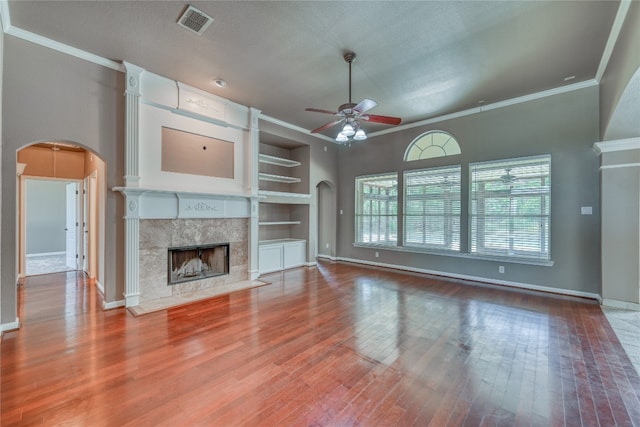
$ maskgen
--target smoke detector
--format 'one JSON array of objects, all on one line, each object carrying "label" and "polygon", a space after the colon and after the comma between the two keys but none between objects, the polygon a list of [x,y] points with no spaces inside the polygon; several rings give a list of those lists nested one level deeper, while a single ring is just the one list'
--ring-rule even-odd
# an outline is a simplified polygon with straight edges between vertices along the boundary
[{"label": "smoke detector", "polygon": [[189,30],[199,35],[201,35],[213,21],[213,18],[201,11],[189,5],[185,11],[180,17],[177,22],[180,26]]}]

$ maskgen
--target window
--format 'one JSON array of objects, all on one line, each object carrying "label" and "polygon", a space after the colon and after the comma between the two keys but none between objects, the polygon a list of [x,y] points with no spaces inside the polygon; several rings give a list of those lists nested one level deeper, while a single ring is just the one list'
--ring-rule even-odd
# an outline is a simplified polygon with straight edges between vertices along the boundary
[{"label": "window", "polygon": [[398,210],[397,199],[397,173],[388,174],[363,177],[356,177],[356,212],[355,217],[356,243],[387,245],[397,245],[397,214]]},{"label": "window", "polygon": [[460,192],[461,170],[460,165],[449,167],[404,172],[404,246],[449,250],[460,250]]},{"label": "window", "polygon": [[414,139],[405,152],[404,162],[433,158],[461,154],[461,151],[458,143],[454,137],[448,133],[441,131],[430,131],[421,135]]},{"label": "window", "polygon": [[497,256],[518,257],[546,260],[550,260],[550,155],[525,158],[470,164],[471,183],[470,198],[471,253]]}]

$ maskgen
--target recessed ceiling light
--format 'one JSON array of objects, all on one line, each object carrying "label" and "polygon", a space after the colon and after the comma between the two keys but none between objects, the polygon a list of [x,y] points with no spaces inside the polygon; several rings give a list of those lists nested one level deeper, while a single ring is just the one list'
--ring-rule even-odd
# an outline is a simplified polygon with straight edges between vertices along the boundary
[{"label": "recessed ceiling light", "polygon": [[217,78],[212,81],[214,85],[220,88],[224,88],[227,86],[227,82],[223,79]]},{"label": "recessed ceiling light", "polygon": [[568,76],[563,79],[565,81],[569,81],[574,79],[577,77],[574,75],[570,76]]}]

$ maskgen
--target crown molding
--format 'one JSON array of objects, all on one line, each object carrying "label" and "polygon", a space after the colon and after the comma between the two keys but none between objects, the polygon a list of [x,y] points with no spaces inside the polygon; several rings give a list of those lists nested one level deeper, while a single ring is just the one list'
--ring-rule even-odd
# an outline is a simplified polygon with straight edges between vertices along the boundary
[{"label": "crown molding", "polygon": [[498,102],[457,112],[424,120],[394,127],[369,134],[369,137],[374,137],[440,122],[475,114],[492,110],[506,107],[526,102],[590,87],[597,86],[598,82],[594,79],[584,81],[559,87]]},{"label": "crown molding", "polygon": [[10,27],[11,29],[11,23],[9,9],[8,1],[6,0],[0,0],[0,22],[2,26],[2,31],[6,32]]},{"label": "crown molding", "polygon": [[[110,60],[66,44],[55,41],[39,35],[10,25],[8,29],[5,29],[5,33],[12,36],[52,49],[56,51],[70,55],[90,62],[99,65],[121,72],[125,73],[125,68],[123,64],[115,61]],[[4,12],[3,10],[3,22],[4,20]]]},{"label": "crown molding", "polygon": [[629,9],[631,5],[631,0],[621,0],[615,19],[613,24],[598,68],[594,79],[598,82],[601,81],[609,62],[611,56],[622,28]]}]

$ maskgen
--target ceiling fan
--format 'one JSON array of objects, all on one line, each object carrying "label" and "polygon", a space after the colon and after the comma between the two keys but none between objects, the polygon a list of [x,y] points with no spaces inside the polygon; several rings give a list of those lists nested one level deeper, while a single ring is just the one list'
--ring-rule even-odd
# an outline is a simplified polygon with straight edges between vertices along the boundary
[{"label": "ceiling fan", "polygon": [[366,139],[367,135],[361,127],[360,120],[391,125],[397,125],[401,123],[402,118],[369,114],[365,112],[377,106],[377,102],[373,100],[365,98],[357,104],[352,103],[351,94],[351,67],[356,58],[356,54],[352,52],[348,52],[343,55],[345,61],[349,64],[349,102],[340,106],[337,112],[315,108],[306,108],[306,111],[317,112],[338,116],[339,118],[320,127],[311,131],[311,133],[318,133],[342,123],[342,128],[336,138],[336,142],[341,143],[350,143],[352,140],[359,141]]}]

